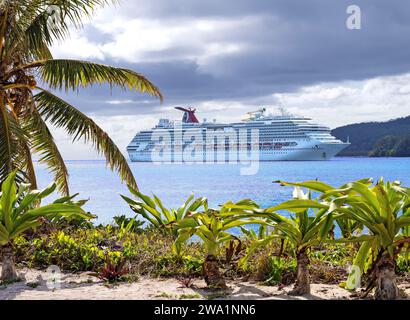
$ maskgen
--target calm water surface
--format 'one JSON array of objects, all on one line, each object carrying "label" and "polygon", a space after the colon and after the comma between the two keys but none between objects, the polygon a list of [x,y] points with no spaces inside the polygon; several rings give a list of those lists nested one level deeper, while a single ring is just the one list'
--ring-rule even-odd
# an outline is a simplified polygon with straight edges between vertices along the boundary
[{"label": "calm water surface", "polygon": [[[410,158],[336,158],[330,161],[320,162],[261,162],[258,174],[249,176],[241,176],[240,170],[244,166],[227,164],[217,165],[157,165],[150,163],[131,163],[130,165],[142,192],[148,194],[154,193],[160,197],[167,206],[174,207],[179,207],[192,191],[197,196],[207,196],[212,207],[230,200],[236,201],[245,198],[250,198],[256,201],[263,207],[267,207],[290,198],[292,193],[292,188],[281,187],[272,183],[273,180],[301,181],[314,179],[318,179],[333,185],[338,186],[352,180],[370,177],[376,179],[382,176],[386,179],[397,179],[410,186]],[[132,217],[132,213],[119,194],[128,194],[127,188],[114,173],[105,168],[105,161],[68,161],[67,165],[69,170],[71,193],[80,193],[80,198],[90,199],[85,208],[98,216],[98,222],[105,223],[111,222],[114,215],[125,214]],[[38,178],[40,187],[44,187],[52,182],[52,178],[42,166],[38,165],[39,169]]]}]

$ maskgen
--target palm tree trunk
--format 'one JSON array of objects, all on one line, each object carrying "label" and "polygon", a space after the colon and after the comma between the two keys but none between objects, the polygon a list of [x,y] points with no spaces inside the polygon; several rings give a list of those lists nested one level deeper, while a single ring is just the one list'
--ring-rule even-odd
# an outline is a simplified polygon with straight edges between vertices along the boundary
[{"label": "palm tree trunk", "polygon": [[11,245],[7,245],[3,247],[2,254],[3,252],[2,270],[0,280],[5,281],[14,281],[18,280],[18,277],[15,266],[14,259],[13,249]]},{"label": "palm tree trunk", "polygon": [[307,254],[305,250],[303,250],[297,253],[297,277],[295,285],[293,290],[289,292],[289,295],[300,295],[309,294],[310,292],[310,278],[308,266],[309,266],[309,259]]},{"label": "palm tree trunk", "polygon": [[396,280],[395,267],[396,265],[394,259],[387,255],[384,255],[376,265],[375,271],[376,273],[376,287],[374,299],[379,300],[394,300],[398,298],[399,292]]},{"label": "palm tree trunk", "polygon": [[222,289],[226,288],[226,284],[224,279],[219,270],[219,267],[217,258],[213,255],[207,255],[204,262],[203,267],[203,272],[205,281],[208,287],[215,289]]}]

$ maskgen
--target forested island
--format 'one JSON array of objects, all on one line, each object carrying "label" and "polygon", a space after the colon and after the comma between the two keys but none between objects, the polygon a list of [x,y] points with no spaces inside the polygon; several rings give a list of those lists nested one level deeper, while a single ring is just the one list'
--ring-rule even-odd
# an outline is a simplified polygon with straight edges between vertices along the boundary
[{"label": "forested island", "polygon": [[351,146],[342,151],[338,156],[361,156],[384,157],[410,157],[410,116],[396,119],[385,122],[370,122],[347,125],[335,129],[331,132],[334,136],[344,141],[349,137],[351,144]]}]

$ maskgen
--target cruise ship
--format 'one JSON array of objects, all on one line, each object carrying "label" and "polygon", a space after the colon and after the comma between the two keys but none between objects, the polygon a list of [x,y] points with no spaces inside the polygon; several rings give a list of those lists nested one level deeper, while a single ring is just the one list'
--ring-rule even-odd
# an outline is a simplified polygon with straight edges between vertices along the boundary
[{"label": "cruise ship", "polygon": [[245,160],[258,161],[290,161],[328,160],[350,145],[349,141],[343,142],[332,136],[330,128],[315,123],[309,118],[288,114],[284,109],[280,108],[280,115],[266,114],[265,108],[248,113],[246,118],[239,122],[229,123],[219,123],[215,120],[210,122],[205,119],[201,122],[197,119],[194,108],[175,107],[183,113],[182,121],[171,121],[167,119],[160,119],[158,123],[153,129],[138,132],[126,149],[132,162],[165,162],[169,163],[192,162],[206,163],[211,162],[233,162]]}]

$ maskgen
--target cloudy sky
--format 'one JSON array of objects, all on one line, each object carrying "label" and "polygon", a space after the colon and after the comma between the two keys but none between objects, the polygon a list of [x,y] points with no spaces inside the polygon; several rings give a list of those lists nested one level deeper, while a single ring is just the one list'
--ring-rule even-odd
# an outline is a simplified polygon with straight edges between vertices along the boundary
[{"label": "cloudy sky", "polygon": [[[374,120],[381,121],[410,114],[410,4],[400,0],[222,0],[122,0],[119,6],[99,9],[92,21],[86,21],[83,29],[74,31],[70,40],[53,47],[55,57],[82,59],[129,68],[143,73],[160,88],[166,98],[163,104],[147,95],[118,91],[110,92],[105,86],[82,90],[77,94],[61,95],[99,123],[123,150],[138,130],[153,127],[159,118],[179,119],[181,115],[173,106],[195,106],[198,110],[198,118],[217,119],[223,121],[237,121],[247,112],[265,106],[272,110],[279,105],[285,106],[290,112],[310,117],[333,128],[344,124]],[[94,159],[98,156],[80,144],[72,145],[62,132],[54,131],[65,159]],[[351,30],[346,27],[347,7],[354,4],[361,8],[361,30]]]}]

